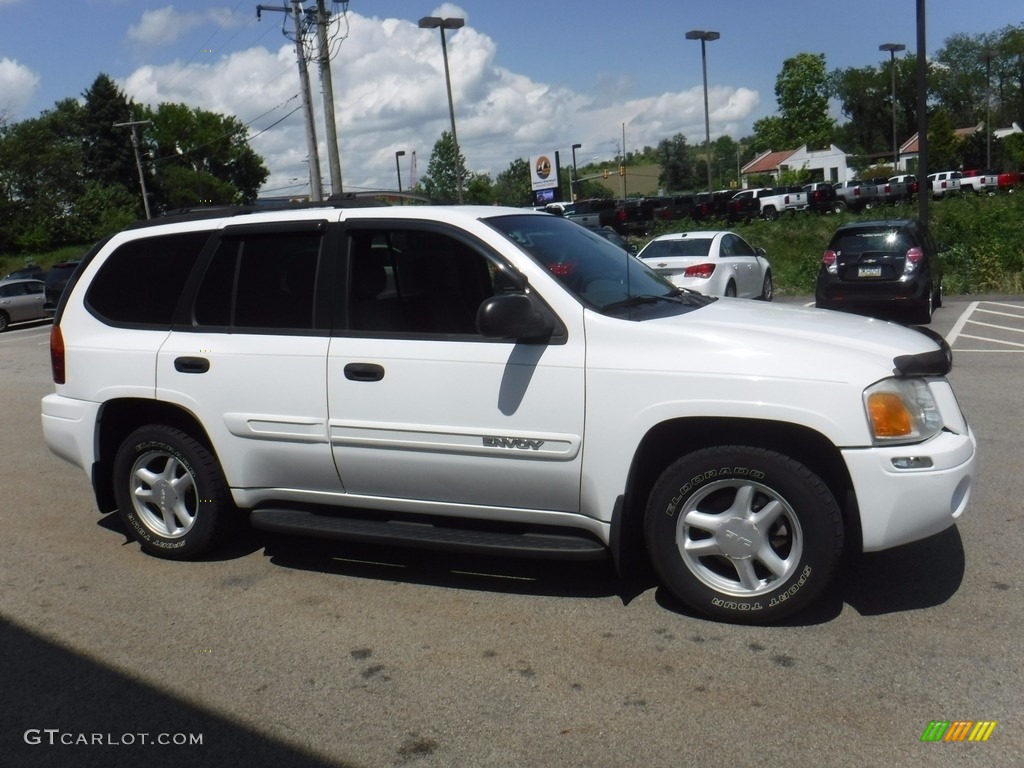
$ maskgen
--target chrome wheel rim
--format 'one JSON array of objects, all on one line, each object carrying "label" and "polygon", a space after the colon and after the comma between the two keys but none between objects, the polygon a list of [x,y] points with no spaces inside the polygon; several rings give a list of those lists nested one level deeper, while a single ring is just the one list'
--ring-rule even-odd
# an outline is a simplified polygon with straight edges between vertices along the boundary
[{"label": "chrome wheel rim", "polygon": [[797,572],[804,548],[804,536],[798,519],[790,504],[769,487],[742,478],[713,482],[689,498],[678,517],[676,527],[676,543],[682,560],[693,575],[703,584],[718,592],[737,597],[755,597],[774,590]]},{"label": "chrome wheel rim", "polygon": [[131,474],[131,494],[133,506],[139,520],[149,530],[160,537],[174,539],[179,538],[187,534],[195,524],[198,501],[195,478],[183,462],[164,451],[148,451],[140,456],[133,464]]}]

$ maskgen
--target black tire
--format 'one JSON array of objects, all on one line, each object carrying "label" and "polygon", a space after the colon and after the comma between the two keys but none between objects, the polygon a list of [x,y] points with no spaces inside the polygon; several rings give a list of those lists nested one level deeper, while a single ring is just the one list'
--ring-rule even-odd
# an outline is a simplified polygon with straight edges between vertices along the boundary
[{"label": "black tire", "polygon": [[943,306],[943,292],[941,282],[937,287],[934,292],[933,304],[934,308],[939,308]]},{"label": "black tire", "polygon": [[779,213],[773,206],[769,206],[764,209],[763,214],[764,219],[768,221],[775,221],[779,219]]},{"label": "black tire", "polygon": [[922,303],[911,310],[912,314],[911,322],[914,324],[930,324],[934,310],[935,294],[933,288],[930,284],[927,289],[926,296]]},{"label": "black tire", "polygon": [[0,310],[0,332],[6,331],[9,326],[9,319],[8,315],[4,312]]},{"label": "black tire", "polygon": [[120,515],[130,533],[147,553],[166,559],[183,560],[199,557],[221,540],[237,517],[219,462],[206,447],[183,431],[163,425],[147,425],[136,430],[127,437],[118,450],[113,467],[114,491]]},{"label": "black tire", "polygon": [[834,203],[832,211],[836,214],[840,214],[846,211],[847,207],[846,203],[843,201],[838,201],[838,200]]},{"label": "black tire", "polygon": [[763,301],[772,301],[774,294],[773,279],[770,270],[766,274],[763,282],[761,295],[758,298]]},{"label": "black tire", "polygon": [[694,451],[669,466],[656,483],[649,498],[645,518],[645,537],[652,564],[666,587],[687,606],[703,614],[735,623],[762,624],[774,622],[807,607],[830,582],[842,554],[844,534],[840,511],[827,485],[804,465],[777,452],[745,446],[722,446]]},{"label": "black tire", "polygon": [[737,297],[737,289],[735,283],[730,281],[725,288],[724,297]]}]

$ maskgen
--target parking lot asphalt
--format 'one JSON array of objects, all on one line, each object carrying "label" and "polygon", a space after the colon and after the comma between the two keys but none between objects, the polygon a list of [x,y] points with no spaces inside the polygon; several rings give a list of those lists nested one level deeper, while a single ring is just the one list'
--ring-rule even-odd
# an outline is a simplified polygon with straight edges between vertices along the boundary
[{"label": "parking lot asphalt", "polygon": [[[979,441],[980,473],[970,507],[956,527],[925,541],[879,554],[847,556],[836,583],[819,606],[777,627],[723,625],[691,614],[655,585],[621,583],[610,564],[494,560],[315,542],[252,531],[201,563],[175,563],[144,556],[114,518],[98,516],[85,474],[48,453],[39,427],[39,398],[50,391],[47,324],[21,325],[1,335],[0,523],[5,533],[0,558],[0,676],[5,694],[0,710],[0,764],[18,766],[621,766],[733,765],[738,766],[1024,766],[1024,665],[1020,664],[1024,621],[1022,462],[1024,351],[1024,298],[1019,297],[948,297],[931,324],[953,347],[956,365],[950,377]],[[922,742],[932,722],[996,723],[985,742]]]}]

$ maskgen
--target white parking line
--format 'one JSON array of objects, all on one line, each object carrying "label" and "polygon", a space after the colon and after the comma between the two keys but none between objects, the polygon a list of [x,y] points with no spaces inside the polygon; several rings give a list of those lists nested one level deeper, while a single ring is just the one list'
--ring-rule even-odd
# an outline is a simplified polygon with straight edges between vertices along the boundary
[{"label": "white parking line", "polygon": [[[997,348],[983,348],[957,347],[955,352],[1006,352],[1017,353],[1024,352],[1024,343],[989,336],[985,336],[964,332],[969,325],[971,330],[981,329],[976,333],[983,333],[985,328],[1006,334],[1019,333],[1024,335],[1024,313],[999,311],[988,307],[997,307],[1021,310],[1021,305],[996,302],[972,302],[961,315],[946,338],[952,348],[957,339],[969,339],[993,345]],[[974,315],[984,315],[988,319],[1007,319],[1001,323],[987,322],[979,319],[975,319]],[[1006,324],[1013,321],[1021,321],[1017,324]]]},{"label": "white parking line", "polygon": [[976,301],[970,303],[963,313],[959,317],[953,327],[947,335],[946,338],[947,343],[952,347],[963,328],[966,324],[971,315],[980,303]]}]

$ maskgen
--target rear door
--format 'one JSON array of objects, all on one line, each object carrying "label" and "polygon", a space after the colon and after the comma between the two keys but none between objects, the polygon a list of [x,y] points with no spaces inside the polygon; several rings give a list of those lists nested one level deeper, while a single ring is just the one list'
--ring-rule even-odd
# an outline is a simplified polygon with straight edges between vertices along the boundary
[{"label": "rear door", "polygon": [[307,498],[308,492],[338,492],[342,489],[331,455],[327,432],[326,360],[329,341],[329,321],[318,308],[317,287],[325,264],[322,258],[327,222],[318,219],[267,224],[234,225],[223,229],[208,248],[193,283],[194,299],[178,310],[178,321],[160,350],[157,362],[157,398],[173,401],[193,412],[207,431],[232,488],[282,498]]},{"label": "rear door", "polygon": [[[581,331],[567,331],[546,343],[530,344],[485,339],[476,332],[475,315],[482,301],[498,292],[518,290],[511,270],[501,258],[459,230],[428,222],[356,221],[349,222],[343,239],[351,267],[338,292],[344,295],[343,321],[331,342],[327,367],[330,437],[333,454],[347,492],[364,504],[420,512],[436,511],[516,520],[518,511],[575,512],[579,509],[584,403],[584,343]],[[567,328],[582,328],[582,308],[578,318],[567,318]]]}]

